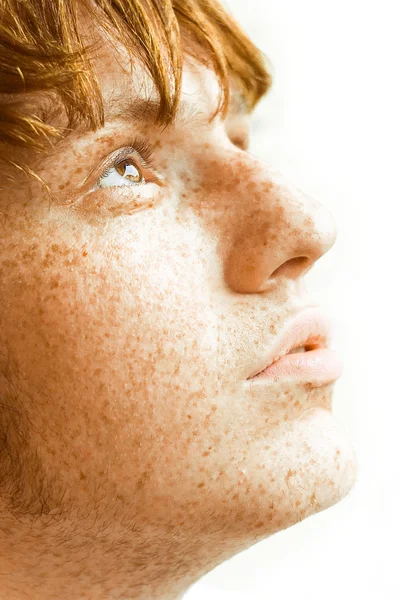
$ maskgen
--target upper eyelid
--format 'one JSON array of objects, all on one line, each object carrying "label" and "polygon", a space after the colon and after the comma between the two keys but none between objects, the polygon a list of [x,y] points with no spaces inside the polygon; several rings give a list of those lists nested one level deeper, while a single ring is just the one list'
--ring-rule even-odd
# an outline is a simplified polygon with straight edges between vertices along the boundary
[{"label": "upper eyelid", "polygon": [[140,136],[135,136],[125,145],[115,150],[106,156],[93,167],[86,178],[87,181],[96,172],[102,174],[113,165],[121,160],[123,160],[132,154],[135,154],[138,158],[141,165],[149,168],[155,166],[152,155],[154,150],[151,144],[148,143],[145,139]]},{"label": "upper eyelid", "polygon": [[103,160],[99,168],[99,171],[105,171],[134,154],[138,157],[140,164],[146,167],[150,166],[151,160],[150,156],[146,155],[146,159],[133,144],[130,146],[126,146],[117,150]]},{"label": "upper eyelid", "polygon": [[[96,181],[91,189],[97,189],[97,183],[104,173],[115,166],[114,165],[134,154],[137,158],[141,167],[152,169],[158,168],[153,158],[154,146],[148,142],[141,136],[134,136],[129,144],[116,150],[111,154],[103,158],[101,162],[93,168],[82,183],[84,186],[96,171],[98,174]],[[243,146],[242,150],[246,150],[249,146],[250,136],[248,131],[248,135],[235,135],[230,137],[231,141],[243,140]],[[155,183],[163,184],[159,177],[156,177]]]},{"label": "upper eyelid", "polygon": [[111,154],[104,158],[101,162],[93,168],[86,179],[87,182],[95,173],[98,173],[97,180],[92,189],[97,189],[97,185],[100,179],[104,174],[122,161],[134,155],[135,155],[137,159],[134,163],[139,162],[139,168],[149,168],[147,169],[157,168],[152,157],[153,149],[150,144],[139,138],[135,138],[130,145],[127,145],[116,150]]}]

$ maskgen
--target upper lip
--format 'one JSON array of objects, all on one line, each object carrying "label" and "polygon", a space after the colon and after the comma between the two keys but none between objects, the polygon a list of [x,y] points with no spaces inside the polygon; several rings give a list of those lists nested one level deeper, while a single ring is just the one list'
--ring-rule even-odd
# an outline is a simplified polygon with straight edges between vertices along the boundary
[{"label": "upper lip", "polygon": [[250,379],[260,373],[273,363],[275,358],[284,356],[292,350],[301,346],[311,346],[311,349],[324,348],[328,347],[330,342],[331,330],[331,323],[329,318],[317,307],[310,307],[301,311],[289,319],[283,329],[270,348],[248,379]]}]

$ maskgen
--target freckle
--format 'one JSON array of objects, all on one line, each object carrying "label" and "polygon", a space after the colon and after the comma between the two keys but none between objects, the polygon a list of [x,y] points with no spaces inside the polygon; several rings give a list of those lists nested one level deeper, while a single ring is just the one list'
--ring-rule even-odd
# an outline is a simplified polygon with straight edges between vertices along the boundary
[{"label": "freckle", "polygon": [[239,497],[239,493],[237,493],[233,495],[232,498],[233,499],[238,499]]},{"label": "freckle", "polygon": [[108,145],[114,138],[113,136],[106,136],[102,141],[104,145]]},{"label": "freckle", "polygon": [[83,251],[82,254],[82,256],[87,256],[88,254],[88,252],[87,251]]},{"label": "freckle", "polygon": [[270,445],[267,445],[263,448],[267,450],[270,449]]},{"label": "freckle", "polygon": [[256,527],[260,528],[258,527],[263,527],[264,523],[265,522],[261,521],[257,523],[256,526]]},{"label": "freckle", "polygon": [[4,266],[13,268],[17,268],[18,265],[16,261],[5,259],[3,262]]},{"label": "freckle", "polygon": [[301,505],[301,501],[299,500],[298,499],[295,503],[295,506],[298,507]]},{"label": "freckle", "polygon": [[206,457],[207,456],[211,453],[208,451],[207,451],[203,453],[202,456]]},{"label": "freckle", "polygon": [[288,479],[292,477],[292,476],[296,474],[296,471],[295,471],[291,469],[289,469],[285,478],[285,481],[288,482]]},{"label": "freckle", "polygon": [[200,488],[204,487],[206,485],[204,483],[200,483],[200,485],[199,483],[197,487]]}]

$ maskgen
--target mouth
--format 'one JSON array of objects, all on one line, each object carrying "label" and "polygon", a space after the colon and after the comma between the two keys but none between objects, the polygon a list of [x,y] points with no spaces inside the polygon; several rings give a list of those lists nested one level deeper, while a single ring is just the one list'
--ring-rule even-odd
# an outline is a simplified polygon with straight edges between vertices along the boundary
[{"label": "mouth", "polygon": [[323,385],[337,379],[342,374],[342,365],[337,354],[328,348],[330,340],[330,322],[318,309],[311,308],[302,311],[287,323],[287,325],[262,362],[248,378],[248,380],[266,380],[270,381],[289,380],[309,382],[315,385]]}]

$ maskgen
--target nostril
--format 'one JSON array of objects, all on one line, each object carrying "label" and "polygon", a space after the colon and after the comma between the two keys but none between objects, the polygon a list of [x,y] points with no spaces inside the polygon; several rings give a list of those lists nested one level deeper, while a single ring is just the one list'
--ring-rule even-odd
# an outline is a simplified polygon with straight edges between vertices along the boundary
[{"label": "nostril", "polygon": [[311,260],[307,257],[301,256],[299,257],[295,257],[288,260],[281,265],[270,275],[270,279],[278,276],[282,276],[292,278],[297,278],[303,275],[303,273],[311,266]]}]

